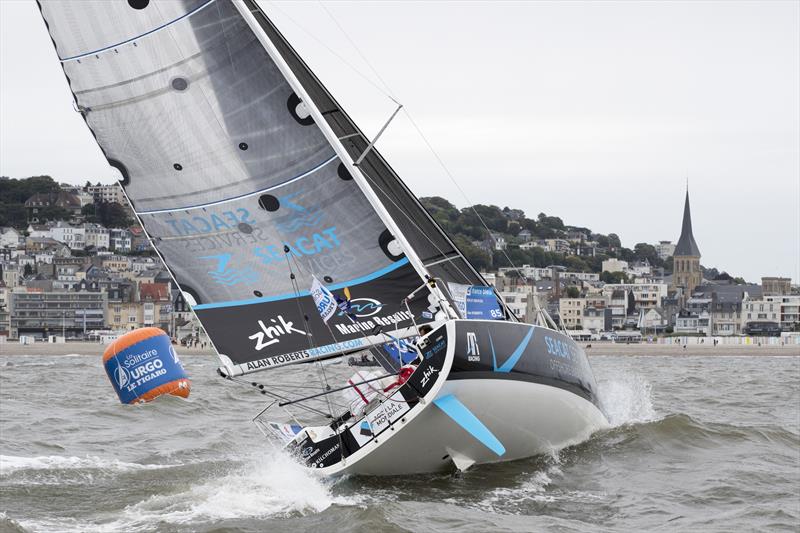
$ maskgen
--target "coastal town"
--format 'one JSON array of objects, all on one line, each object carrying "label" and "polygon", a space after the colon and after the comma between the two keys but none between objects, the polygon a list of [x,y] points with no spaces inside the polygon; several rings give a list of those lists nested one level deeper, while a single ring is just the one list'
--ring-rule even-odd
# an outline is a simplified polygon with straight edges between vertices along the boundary
[{"label": "coastal town", "polygon": [[[584,341],[649,342],[692,339],[696,342],[732,342],[775,342],[794,344],[800,339],[800,288],[786,277],[762,277],[757,284],[702,266],[700,247],[693,236],[689,193],[687,189],[682,215],[676,208],[676,243],[669,240],[637,244],[634,250],[623,248],[616,235],[598,235],[587,229],[567,226],[556,217],[540,216],[529,220],[521,210],[479,205],[459,210],[442,198],[424,198],[422,202],[494,288],[512,312],[523,321],[535,323],[545,312],[574,339]],[[209,342],[186,300],[157,255],[129,207],[119,184],[58,184],[47,176],[18,180],[0,177],[0,197],[4,211],[0,229],[0,341],[41,342],[89,341],[108,342],[123,333],[145,326],[158,326],[183,345],[205,345]]]}]

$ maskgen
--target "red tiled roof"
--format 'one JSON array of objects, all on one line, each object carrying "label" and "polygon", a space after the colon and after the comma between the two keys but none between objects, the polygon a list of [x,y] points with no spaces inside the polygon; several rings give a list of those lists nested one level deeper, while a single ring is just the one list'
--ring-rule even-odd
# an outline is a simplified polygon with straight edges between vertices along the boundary
[{"label": "red tiled roof", "polygon": [[139,290],[140,288],[140,300],[147,300],[156,301],[163,300],[170,300],[169,291],[169,286],[165,283],[140,283]]}]

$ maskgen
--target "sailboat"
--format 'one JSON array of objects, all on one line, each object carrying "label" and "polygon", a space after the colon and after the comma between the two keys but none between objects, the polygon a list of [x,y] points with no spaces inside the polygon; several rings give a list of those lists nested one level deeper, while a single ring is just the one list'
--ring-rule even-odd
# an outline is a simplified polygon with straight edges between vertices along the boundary
[{"label": "sailboat", "polygon": [[[108,1],[39,1],[39,6],[80,113],[111,166],[119,170],[123,190],[152,244],[202,324],[220,357],[219,375],[234,382],[254,383],[252,374],[282,376],[281,371],[316,364],[322,377],[318,391],[304,396],[266,385],[257,387],[274,400],[253,419],[266,435],[281,435],[282,445],[303,464],[324,474],[401,475],[445,470],[527,457],[577,443],[607,425],[590,365],[582,348],[547,321],[534,325],[521,322],[455,245],[376,149],[375,142],[359,129],[254,0]],[[381,365],[377,373],[357,372],[351,379],[332,384],[320,362],[370,349]],[[314,409],[323,419],[305,423],[294,416],[272,421],[273,413],[338,393],[353,399],[344,411]],[[401,341],[414,360],[388,357],[385,346],[400,348]]]}]

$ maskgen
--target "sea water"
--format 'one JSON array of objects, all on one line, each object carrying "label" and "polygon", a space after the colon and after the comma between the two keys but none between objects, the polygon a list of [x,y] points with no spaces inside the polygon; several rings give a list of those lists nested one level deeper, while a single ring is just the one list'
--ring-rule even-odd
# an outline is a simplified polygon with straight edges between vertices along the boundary
[{"label": "sea water", "polygon": [[[613,427],[576,446],[552,454],[510,463],[480,466],[458,476],[444,474],[391,478],[321,479],[267,444],[250,419],[270,401],[253,386],[228,382],[216,376],[216,359],[196,356],[182,358],[194,385],[191,399],[167,398],[138,407],[118,404],[97,356],[0,356],[0,531],[305,531],[628,531],[645,529],[715,531],[798,530],[800,526],[800,357],[593,357],[591,361]],[[252,376],[277,391],[314,393],[316,370],[309,366],[292,369],[281,375],[265,373]],[[353,369],[325,366],[328,379],[343,379]]]}]

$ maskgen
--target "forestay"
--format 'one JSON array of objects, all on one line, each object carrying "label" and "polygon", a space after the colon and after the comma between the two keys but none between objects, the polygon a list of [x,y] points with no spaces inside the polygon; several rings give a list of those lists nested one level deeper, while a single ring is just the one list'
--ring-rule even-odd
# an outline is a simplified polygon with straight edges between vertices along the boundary
[{"label": "forestay", "polygon": [[[124,190],[154,245],[183,291],[192,297],[194,310],[231,373],[242,373],[358,349],[385,340],[384,332],[399,336],[415,333],[412,324],[431,320],[427,291],[406,309],[402,298],[422,284],[427,273],[475,285],[484,283],[375,150],[370,152],[358,168],[351,165],[366,146],[366,140],[255,4],[247,0],[116,1],[86,0],[79,2],[40,2],[40,6],[79,109],[110,164],[121,172]],[[340,312],[325,325],[317,314],[308,291],[315,276],[333,291],[349,288],[355,322]],[[300,95],[307,91],[313,101],[304,103]],[[350,136],[344,145],[330,135],[336,136]],[[328,124],[319,128],[321,116]]]}]

